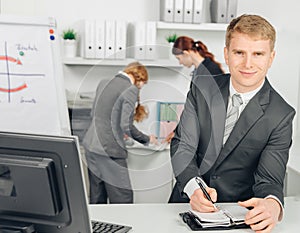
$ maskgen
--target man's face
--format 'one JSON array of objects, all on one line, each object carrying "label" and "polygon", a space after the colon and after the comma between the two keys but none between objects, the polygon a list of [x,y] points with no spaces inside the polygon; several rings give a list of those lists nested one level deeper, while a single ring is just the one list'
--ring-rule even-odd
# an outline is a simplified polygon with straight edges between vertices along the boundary
[{"label": "man's face", "polygon": [[256,89],[262,84],[264,80],[268,70],[271,66],[275,55],[275,51],[271,51],[270,42],[269,40],[264,40],[260,39],[252,38],[245,34],[235,32],[232,36],[229,46],[224,48],[224,54],[225,60],[231,74],[231,78],[233,86],[238,92],[243,93],[251,91]]}]

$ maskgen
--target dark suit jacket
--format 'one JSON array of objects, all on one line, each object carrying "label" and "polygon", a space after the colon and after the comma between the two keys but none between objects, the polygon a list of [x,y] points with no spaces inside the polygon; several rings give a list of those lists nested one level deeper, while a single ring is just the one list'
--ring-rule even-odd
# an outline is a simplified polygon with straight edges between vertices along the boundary
[{"label": "dark suit jacket", "polygon": [[220,75],[224,73],[218,65],[209,58],[207,56],[193,72],[192,81],[191,79],[190,87],[190,89],[193,83],[195,78],[202,76],[215,76]]},{"label": "dark suit jacket", "polygon": [[222,144],[229,91],[230,74],[214,78],[200,79],[196,80],[188,95],[185,107],[171,143],[172,165],[177,181],[170,198],[169,202],[184,202],[188,200],[184,198],[183,188],[190,179],[196,176],[201,176],[207,184],[217,190],[218,202],[240,201],[255,197],[265,197],[269,195],[275,195],[283,204],[283,185],[288,157],[292,139],[292,123],[295,112],[271,86],[266,78],[261,89],[249,102],[239,118],[224,147]]}]

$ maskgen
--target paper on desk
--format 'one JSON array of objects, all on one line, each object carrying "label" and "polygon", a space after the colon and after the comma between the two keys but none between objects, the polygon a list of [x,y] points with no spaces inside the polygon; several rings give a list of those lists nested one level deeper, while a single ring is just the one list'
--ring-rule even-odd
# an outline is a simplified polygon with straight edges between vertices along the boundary
[{"label": "paper on desk", "polygon": [[130,141],[126,142],[126,147],[129,149],[135,149],[133,148],[140,149],[144,149],[154,151],[162,151],[168,148],[169,144],[167,142],[161,143],[160,142],[156,145],[157,144],[150,144],[147,146],[144,145],[135,141],[134,142],[131,138],[132,141]]},{"label": "paper on desk", "polygon": [[155,144],[149,144],[148,148],[149,146],[149,148],[154,150],[157,151],[162,151],[166,149],[166,148],[169,144],[166,142],[162,143],[158,143],[157,145]]},{"label": "paper on desk", "polygon": [[231,220],[237,224],[242,223],[244,223],[245,216],[248,211],[248,209],[239,205],[238,203],[216,203],[216,207],[220,210],[215,212],[204,213],[192,210],[191,211],[194,215],[198,217],[201,222],[206,222],[208,226],[209,224],[207,223],[213,223],[212,226],[215,226],[220,224],[225,225],[230,224]]},{"label": "paper on desk", "polygon": [[229,214],[232,220],[236,222],[243,221],[244,221],[245,217],[245,216],[249,210],[246,208],[241,206],[237,203],[221,203],[218,205],[217,203],[217,207],[221,209],[227,214]]},{"label": "paper on desk", "polygon": [[223,223],[230,223],[230,219],[225,215],[224,215],[223,211],[218,211],[214,212],[204,213],[192,210],[190,211],[202,221],[206,222]]}]

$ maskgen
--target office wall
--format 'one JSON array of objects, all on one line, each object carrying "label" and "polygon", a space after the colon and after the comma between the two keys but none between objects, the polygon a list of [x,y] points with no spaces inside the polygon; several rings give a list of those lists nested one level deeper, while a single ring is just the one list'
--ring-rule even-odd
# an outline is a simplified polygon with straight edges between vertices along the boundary
[{"label": "office wall", "polygon": [[83,18],[115,19],[132,21],[139,20],[157,20],[159,16],[159,0],[128,0],[124,1],[120,0],[87,0],[83,1],[79,0],[10,0],[1,0],[2,13],[14,13],[24,15],[46,15],[53,16],[57,19],[60,29],[67,27],[77,20]]},{"label": "office wall", "polygon": [[[278,33],[278,39],[276,45],[277,56],[271,69],[268,75],[270,81],[273,85],[284,97],[291,105],[297,108],[299,104],[298,89],[299,91],[300,65],[300,46],[298,42],[300,38],[300,29],[297,23],[299,19],[300,2],[296,0],[288,0],[284,1],[274,0],[240,0],[238,7],[238,14],[247,13],[254,13],[262,15],[275,25]],[[71,25],[77,20],[83,18],[118,19],[131,21],[144,20],[159,20],[159,0],[129,0],[125,1],[119,0],[84,0],[86,1],[74,0],[1,0],[1,13],[17,14],[24,15],[47,15],[56,17],[58,24],[58,29],[61,30]],[[92,68],[88,67],[64,67],[67,88],[71,90],[77,90],[81,86],[92,91],[95,87],[95,82],[98,82],[100,78],[109,77],[120,69],[120,67],[109,68],[101,67]],[[150,71],[150,77],[154,80],[161,80],[172,83],[182,90],[183,96],[188,87],[189,78],[188,75],[189,70],[179,71],[185,73],[185,80],[182,80],[182,74],[161,70],[155,68]],[[216,45],[212,44],[211,51],[217,54],[218,59],[222,56],[222,52],[219,51],[222,44]],[[201,33],[190,34],[195,37]],[[153,94],[146,89],[147,95]],[[295,123],[300,121],[299,116]],[[297,126],[295,130],[299,131]],[[169,96],[173,96],[171,92]]]}]

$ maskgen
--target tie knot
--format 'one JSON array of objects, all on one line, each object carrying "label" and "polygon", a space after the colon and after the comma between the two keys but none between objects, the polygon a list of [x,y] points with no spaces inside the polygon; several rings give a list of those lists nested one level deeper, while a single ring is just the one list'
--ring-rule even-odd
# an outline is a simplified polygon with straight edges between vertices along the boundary
[{"label": "tie knot", "polygon": [[232,97],[232,104],[234,107],[238,107],[243,104],[243,102],[241,96],[238,94],[234,94]]}]

